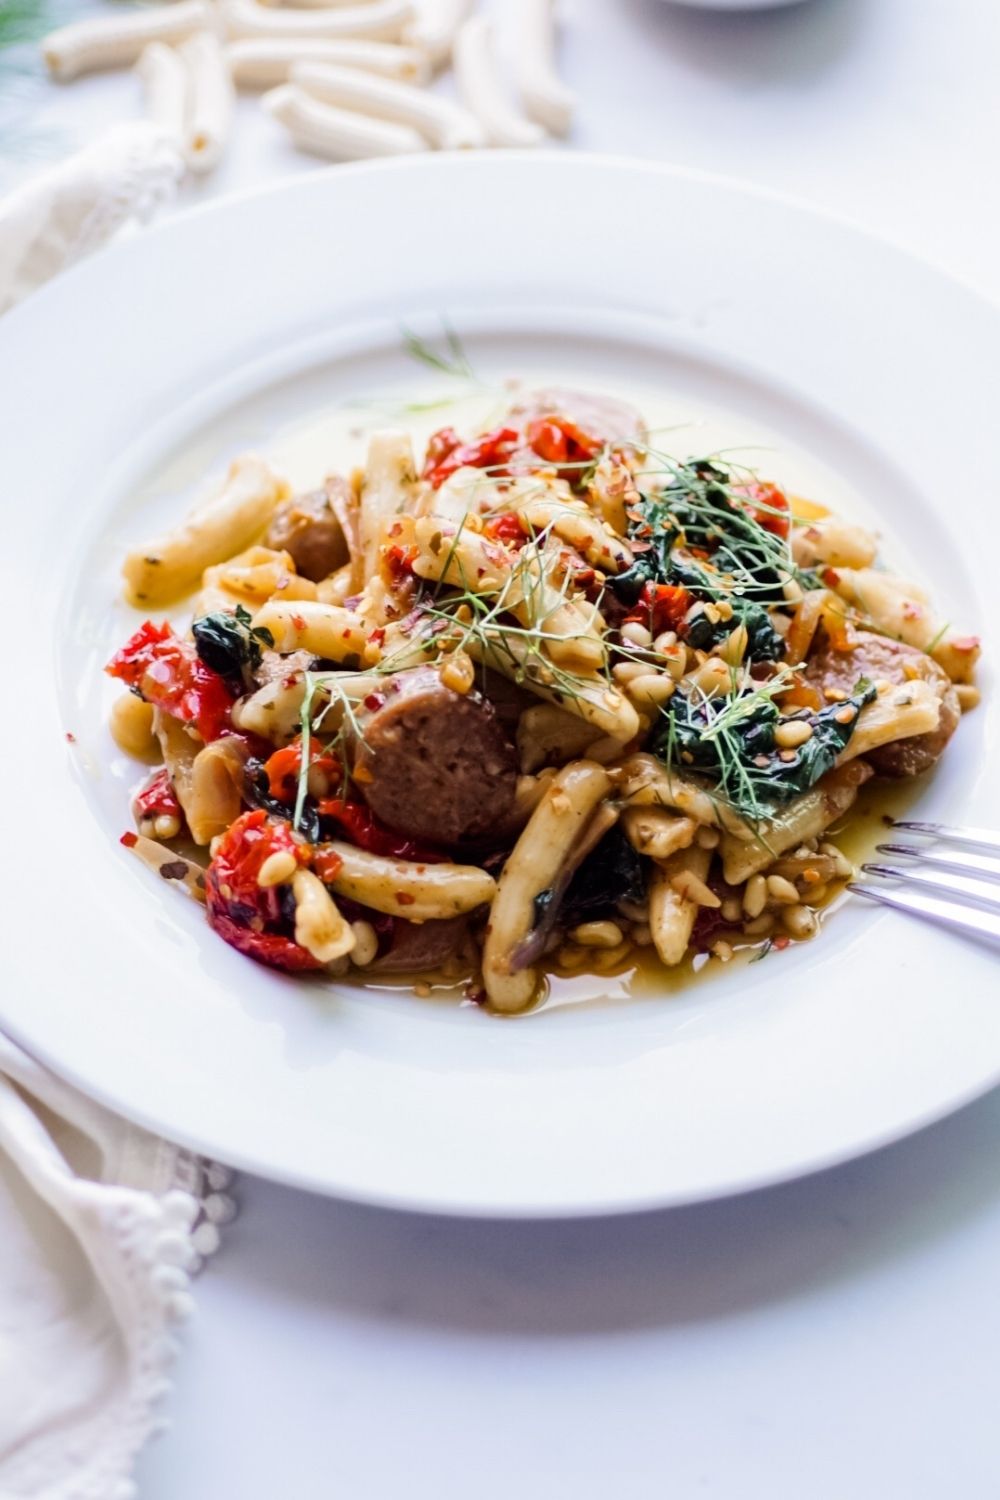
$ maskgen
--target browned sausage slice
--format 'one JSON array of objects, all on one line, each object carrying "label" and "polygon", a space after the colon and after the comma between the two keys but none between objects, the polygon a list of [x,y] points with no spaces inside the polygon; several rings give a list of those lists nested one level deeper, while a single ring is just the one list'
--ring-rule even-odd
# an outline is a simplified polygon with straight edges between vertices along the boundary
[{"label": "browned sausage slice", "polygon": [[440,968],[445,961],[459,953],[467,937],[468,923],[465,917],[425,921],[419,924],[399,919],[395,919],[390,946],[368,968],[365,972],[413,974]]},{"label": "browned sausage slice", "polygon": [[266,537],[266,545],[276,550],[286,550],[291,556],[300,575],[314,582],[321,581],[350,560],[348,544],[338,513],[343,511],[348,497],[353,501],[353,495],[346,480],[336,476],[328,479],[321,489],[291,498],[276,509]]},{"label": "browned sausage slice", "polygon": [[491,705],[475,691],[462,696],[445,686],[434,668],[420,668],[387,678],[385,689],[370,697],[360,724],[361,738],[354,748],[354,775],[372,811],[388,825],[410,836],[446,845],[484,841],[500,836],[510,825],[516,786],[516,753]]},{"label": "browned sausage slice", "polygon": [[861,676],[876,682],[886,680],[896,683],[921,678],[933,686],[941,698],[941,712],[938,728],[928,733],[892,742],[870,752],[866,758],[878,775],[896,778],[915,776],[930,768],[939,759],[959,722],[961,711],[956,690],[943,670],[932,658],[914,648],[868,631],[857,631],[855,648],[845,651],[835,651],[825,636],[821,636],[806,665],[806,680],[821,689],[850,693]]}]

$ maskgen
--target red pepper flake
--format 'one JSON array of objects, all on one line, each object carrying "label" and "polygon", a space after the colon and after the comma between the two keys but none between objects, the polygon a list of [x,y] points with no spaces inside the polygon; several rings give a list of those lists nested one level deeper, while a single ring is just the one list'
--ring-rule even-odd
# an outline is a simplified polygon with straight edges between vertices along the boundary
[{"label": "red pepper flake", "polygon": [[428,443],[422,476],[436,490],[457,470],[466,466],[503,470],[514,452],[520,436],[516,429],[503,426],[492,430],[467,443],[462,443],[454,429],[447,427],[432,435]]},{"label": "red pepper flake", "polygon": [[76,744],[76,735],[68,730],[65,734],[65,739],[67,743],[72,744]]},{"label": "red pepper flake", "polygon": [[771,946],[778,951],[783,951],[791,945],[791,939],[786,935],[780,935],[771,939]]},{"label": "red pepper flake", "polygon": [[134,848],[138,841],[137,835],[134,832],[128,831],[121,835],[120,839],[120,843],[127,848]]},{"label": "red pepper flake", "polygon": [[820,575],[823,582],[831,589],[836,589],[839,585],[841,581],[840,575],[833,567],[826,567]]},{"label": "red pepper flake", "polygon": [[639,601],[628,614],[622,623],[637,623],[649,629],[654,638],[668,629],[681,634],[686,614],[694,602],[694,597],[683,586],[649,583],[644,585]]},{"label": "red pepper flake", "polygon": [[306,620],[299,612],[291,616],[291,622],[295,630],[299,632],[303,631],[306,627]]},{"label": "red pepper flake", "polygon": [[363,700],[364,707],[374,712],[384,706],[387,701],[387,695],[379,691],[373,691],[366,696]]},{"label": "red pepper flake", "polygon": [[405,906],[414,904],[416,898],[411,894],[404,892],[397,892],[395,898],[398,904]]}]

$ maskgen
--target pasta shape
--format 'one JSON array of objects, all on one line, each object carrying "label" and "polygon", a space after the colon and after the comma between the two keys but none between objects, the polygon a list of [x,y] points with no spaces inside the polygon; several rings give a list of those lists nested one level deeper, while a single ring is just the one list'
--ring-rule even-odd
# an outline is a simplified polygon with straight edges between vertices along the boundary
[{"label": "pasta shape", "polygon": [[248,453],[233,461],[222,485],[174,531],[135,548],[127,555],[123,569],[129,602],[142,608],[171,602],[196,584],[207,567],[225,561],[249,545],[263,530],[277,504],[288,495],[288,484],[260,457]]},{"label": "pasta shape", "polygon": [[322,102],[415,129],[432,145],[441,149],[463,149],[484,146],[485,138],[482,129],[474,116],[455,102],[393,79],[376,77],[357,68],[337,67],[323,62],[293,62],[289,72],[291,82]]},{"label": "pasta shape", "polygon": [[252,36],[240,38],[229,43],[227,50],[229,64],[234,83],[241,89],[269,89],[287,81],[292,64],[303,63],[329,64],[341,68],[352,68],[371,74],[420,86],[429,82],[430,69],[426,55],[418,48],[362,39],[301,38]]},{"label": "pasta shape", "polygon": [[538,986],[537,969],[518,960],[518,949],[535,926],[536,897],[553,886],[599,804],[608,794],[612,783],[606,770],[593,762],[578,761],[563,769],[549,784],[502,870],[483,953],[483,982],[493,1007],[504,1012],[523,1010],[534,1000]]},{"label": "pasta shape", "polygon": [[184,137],[187,88],[187,74],[179,52],[164,43],[155,41],[145,47],[136,64],[136,70],[142,82],[146,114],[152,123],[157,126],[180,147]]},{"label": "pasta shape", "polygon": [[172,4],[156,5],[114,14],[94,16],[70,23],[46,36],[41,45],[42,55],[52,77],[64,82],[93,71],[129,66],[135,63],[151,42],[176,44],[200,29],[211,25],[212,11],[206,0],[178,0]]},{"label": "pasta shape", "polygon": [[188,77],[188,97],[183,144],[185,160],[192,171],[203,173],[211,171],[221,160],[231,131],[234,108],[234,88],[225,51],[217,35],[213,31],[203,30],[188,38],[179,49]]},{"label": "pasta shape", "polygon": [[516,57],[517,79],[522,100],[528,116],[553,134],[565,135],[570,128],[576,106],[576,95],[556,74],[554,63],[555,26],[553,0],[517,0],[518,35]]},{"label": "pasta shape", "polygon": [[398,42],[411,13],[410,0],[370,0],[366,3],[341,7],[299,8],[288,6],[273,7],[258,4],[256,0],[221,0],[218,9],[230,38],[253,37],[292,39],[320,39],[335,40],[360,39]]},{"label": "pasta shape", "polygon": [[500,147],[530,147],[539,145],[545,138],[545,130],[518,113],[512,102],[505,96],[495,63],[491,29],[485,17],[474,14],[462,24],[455,38],[453,54],[455,75],[459,96],[466,108],[479,120],[489,144]]},{"label": "pasta shape", "polygon": [[422,864],[397,860],[374,854],[337,840],[326,846],[342,860],[341,869],[330,882],[335,891],[380,912],[418,922],[448,918],[465,914],[491,902],[496,892],[496,882],[488,873],[477,867],[446,863]]}]

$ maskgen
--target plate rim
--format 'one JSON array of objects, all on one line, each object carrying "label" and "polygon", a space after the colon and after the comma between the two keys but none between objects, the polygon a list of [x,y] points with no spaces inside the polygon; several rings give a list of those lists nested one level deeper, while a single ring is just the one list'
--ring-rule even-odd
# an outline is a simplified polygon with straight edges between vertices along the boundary
[{"label": "plate rim", "polygon": [[[809,1165],[742,1175],[729,1186],[707,1188],[704,1192],[658,1192],[631,1198],[611,1195],[606,1202],[589,1201],[546,1208],[504,1205],[494,1208],[424,1200],[419,1203],[387,1193],[366,1193],[317,1181],[307,1174],[268,1169],[268,1177],[295,1187],[377,1207],[410,1212],[491,1219],[548,1219],[598,1217],[647,1211],[705,1201],[756,1190],[821,1171],[881,1148],[927,1127],[985,1094],[1000,1081],[1000,1062],[993,1077],[900,1126],[867,1136],[864,1146],[850,1145],[810,1159]],[[688,180],[780,205],[819,221],[826,221],[898,255],[999,313],[1000,303],[966,280],[858,221],[793,195],[721,174],[608,153],[563,153],[553,150],[535,153],[510,151],[490,153],[491,158],[578,167],[639,171],[656,178]],[[187,208],[139,236],[111,247],[105,254],[81,262],[56,281],[65,285],[91,274],[93,264],[146,253],[143,247],[151,234],[163,238],[179,225],[185,234],[193,221],[229,212],[239,201],[276,198],[291,192],[310,192],[313,182],[353,176],[374,177],[418,170],[420,164],[387,160],[321,169],[307,176],[250,187],[226,197]],[[62,1062],[52,1063],[45,1048],[21,1040],[18,1027],[4,1020],[4,1025],[26,1051],[91,1096],[158,1133],[164,1133],[162,1122],[146,1117],[80,1078]],[[42,286],[9,314],[7,319],[31,318],[49,290]],[[172,1123],[166,1134],[202,1154],[211,1154],[211,1147],[194,1135],[178,1132]],[[260,1165],[229,1152],[226,1159],[247,1172],[260,1173]],[[469,161],[465,153],[434,153],[434,164]]]}]

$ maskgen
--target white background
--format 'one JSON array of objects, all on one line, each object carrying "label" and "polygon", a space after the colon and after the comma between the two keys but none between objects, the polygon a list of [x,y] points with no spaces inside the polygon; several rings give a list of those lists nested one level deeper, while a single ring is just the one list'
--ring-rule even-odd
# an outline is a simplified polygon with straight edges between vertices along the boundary
[{"label": "white background", "polygon": [[[140,1461],[139,1500],[368,1500],[535,1497],[766,1500],[978,1500],[1000,1489],[997,1425],[1000,1335],[1000,1094],[908,1142],[839,1170],[790,1186],[708,1207],[608,1222],[553,1225],[470,1224],[411,1218],[311,1199],[255,1181],[242,1182],[243,1211],[218,1261],[203,1277],[168,1408],[173,1428]],[[569,0],[563,67],[582,97],[573,146],[655,157],[748,177],[852,216],[1000,295],[1000,216],[997,205],[1000,9],[990,0],[809,0],[788,10],[737,16],[683,10],[658,0]],[[61,152],[138,105],[134,80],[113,78],[25,90],[18,123],[24,149],[0,162],[0,186],[44,155]],[[317,167],[285,146],[273,125],[245,101],[237,147],[217,177],[186,191],[186,201]],[[642,234],[640,205],[581,203],[579,234]],[[508,2],[493,0],[501,27]]]}]

